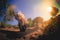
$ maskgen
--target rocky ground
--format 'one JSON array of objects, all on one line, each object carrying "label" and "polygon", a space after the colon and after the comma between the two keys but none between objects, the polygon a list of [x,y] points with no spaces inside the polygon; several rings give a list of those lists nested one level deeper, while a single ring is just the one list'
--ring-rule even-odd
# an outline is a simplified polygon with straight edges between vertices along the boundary
[{"label": "rocky ground", "polygon": [[[7,29],[4,29],[2,28],[3,30],[0,29],[0,40],[34,40],[37,39],[39,35],[41,35],[42,34],[42,31],[38,27],[30,27],[30,28],[27,28],[25,32],[20,32],[19,29],[16,29],[15,31],[13,28],[12,29],[9,29],[7,28]],[[9,30],[10,30],[10,31]],[[14,31],[13,31],[14,30]]]}]

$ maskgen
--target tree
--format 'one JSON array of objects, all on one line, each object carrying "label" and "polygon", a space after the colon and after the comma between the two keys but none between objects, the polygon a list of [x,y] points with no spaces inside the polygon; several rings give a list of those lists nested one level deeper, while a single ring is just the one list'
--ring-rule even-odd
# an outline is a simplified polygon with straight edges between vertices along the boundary
[{"label": "tree", "polygon": [[30,18],[27,19],[28,23],[28,26],[31,27],[32,25],[32,19]]},{"label": "tree", "polygon": [[[8,4],[8,0],[0,0],[0,15],[1,19],[3,14],[4,17],[3,13],[4,11],[1,10],[5,10],[7,8]],[[6,24],[3,22],[1,22],[0,25],[2,27]],[[4,14],[5,14],[6,13],[4,13]]]},{"label": "tree", "polygon": [[11,6],[10,4],[6,10],[6,13],[4,19],[6,21],[12,21],[14,14],[14,9],[13,11],[14,5],[11,4]]},{"label": "tree", "polygon": [[0,11],[4,8],[5,9],[8,5],[8,0],[0,0]]},{"label": "tree", "polygon": [[60,6],[60,0],[56,0],[59,6]]},{"label": "tree", "polygon": [[54,7],[52,7],[52,11],[50,13],[51,16],[56,16],[57,15],[59,11],[58,8]]},{"label": "tree", "polygon": [[33,26],[38,26],[43,23],[43,18],[41,17],[36,17],[33,21]]},{"label": "tree", "polygon": [[[2,20],[7,21],[8,20],[8,21],[11,21],[13,17],[13,12],[14,10],[13,10],[13,7],[14,5],[11,4],[11,5],[8,5],[8,0],[0,0],[0,17],[1,16],[3,11],[2,10],[4,10],[4,15],[3,16],[4,16],[4,19]],[[4,15],[5,15],[5,16]]]},{"label": "tree", "polygon": [[[3,22],[1,22],[2,27],[3,26],[7,26],[5,27],[10,26],[6,24],[6,21],[11,21],[13,17],[13,11],[14,11],[12,7],[14,5],[8,5],[8,0],[0,0],[0,16],[2,19],[2,13],[3,15],[4,19],[3,17]],[[3,10],[5,11],[2,11]]]},{"label": "tree", "polygon": [[0,13],[2,9],[6,9],[8,5],[8,0],[0,0]]}]

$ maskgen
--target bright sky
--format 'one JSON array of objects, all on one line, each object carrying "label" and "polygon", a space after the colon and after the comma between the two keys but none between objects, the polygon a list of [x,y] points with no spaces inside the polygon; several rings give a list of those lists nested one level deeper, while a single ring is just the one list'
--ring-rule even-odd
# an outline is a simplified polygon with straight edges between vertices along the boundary
[{"label": "bright sky", "polygon": [[[41,17],[45,19],[43,20],[47,20],[51,17],[49,11],[51,11],[51,6],[54,6],[54,0],[9,0],[8,4],[9,3],[10,4],[14,4],[16,9],[18,10],[18,13],[20,11],[24,14],[26,19],[31,17],[33,19],[38,16],[42,16]],[[15,19],[16,22],[13,22],[13,24],[17,23],[17,21]],[[9,21],[9,23],[10,23],[10,22]]]}]

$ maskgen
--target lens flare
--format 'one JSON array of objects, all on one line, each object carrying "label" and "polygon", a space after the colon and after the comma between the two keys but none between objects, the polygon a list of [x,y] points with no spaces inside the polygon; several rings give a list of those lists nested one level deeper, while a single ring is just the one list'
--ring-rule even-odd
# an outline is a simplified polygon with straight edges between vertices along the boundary
[{"label": "lens flare", "polygon": [[44,0],[44,2],[43,0],[41,4],[39,3],[34,6],[34,16],[39,16],[43,18],[45,20],[43,21],[47,21],[52,17],[51,14],[52,10],[53,12],[53,8],[51,8],[55,6],[54,1],[55,0]]},{"label": "lens flare", "polygon": [[52,7],[48,7],[47,10],[49,12],[53,11],[52,10]]}]

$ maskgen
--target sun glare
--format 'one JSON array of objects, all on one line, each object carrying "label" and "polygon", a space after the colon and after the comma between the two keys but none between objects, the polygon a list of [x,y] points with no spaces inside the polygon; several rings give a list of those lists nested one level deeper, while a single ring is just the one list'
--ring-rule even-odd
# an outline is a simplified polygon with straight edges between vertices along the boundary
[{"label": "sun glare", "polygon": [[47,6],[46,10],[47,8],[46,13],[47,14],[43,14],[46,16],[43,16],[44,20],[45,21],[49,20],[51,17],[50,12],[52,11],[52,7],[48,6]]},{"label": "sun glare", "polygon": [[34,14],[35,16],[39,16],[43,18],[45,20],[43,21],[48,21],[52,16],[50,14],[53,10],[52,11],[52,6],[54,6],[54,2],[51,0],[45,0],[40,4],[42,5],[39,4],[34,6]]},{"label": "sun glare", "polygon": [[49,13],[50,12],[52,11],[52,7],[48,7],[47,9]]}]

